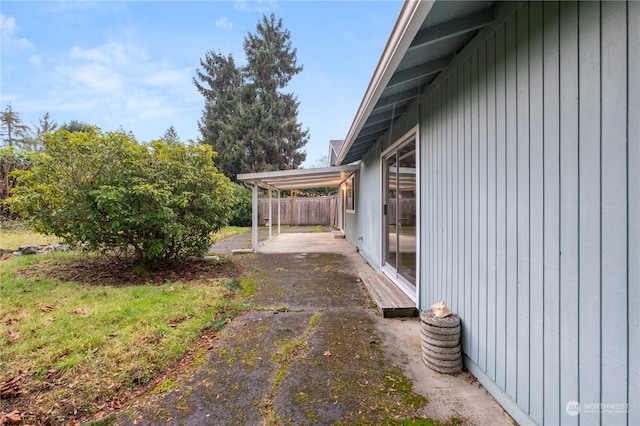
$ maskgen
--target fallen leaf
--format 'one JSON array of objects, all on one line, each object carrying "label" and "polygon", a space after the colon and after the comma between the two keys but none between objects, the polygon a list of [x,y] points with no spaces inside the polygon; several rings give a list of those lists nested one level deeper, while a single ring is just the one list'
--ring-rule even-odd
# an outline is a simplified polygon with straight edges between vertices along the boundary
[{"label": "fallen leaf", "polygon": [[45,306],[41,306],[40,308],[42,312],[50,312],[56,309],[58,307],[54,306],[46,305]]},{"label": "fallen leaf", "polygon": [[7,399],[17,397],[21,395],[20,388],[20,383],[23,377],[22,375],[19,375],[0,383],[0,398]]},{"label": "fallen leaf", "polygon": [[326,356],[331,356],[332,354],[329,350],[325,350],[327,351],[324,351],[323,355]]},{"label": "fallen leaf", "polygon": [[72,311],[69,313],[76,314],[87,314],[89,312],[87,308],[77,308]]},{"label": "fallen leaf", "polygon": [[8,334],[9,334],[8,341],[11,343],[15,342],[20,339],[20,332],[9,331]]},{"label": "fallen leaf", "polygon": [[15,410],[13,412],[6,414],[5,414],[1,417],[0,418],[0,424],[18,424],[22,422],[22,418],[19,411]]}]

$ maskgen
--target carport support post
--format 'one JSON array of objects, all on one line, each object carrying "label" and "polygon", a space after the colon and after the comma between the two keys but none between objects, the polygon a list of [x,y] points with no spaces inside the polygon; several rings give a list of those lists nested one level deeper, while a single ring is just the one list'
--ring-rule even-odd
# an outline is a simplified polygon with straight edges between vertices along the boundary
[{"label": "carport support post", "polygon": [[278,228],[277,230],[278,236],[281,232],[280,226],[281,216],[281,192],[279,189],[277,192],[277,198],[278,212],[277,210],[278,218]]},{"label": "carport support post", "polygon": [[258,185],[254,183],[252,186],[252,246],[253,252],[258,252]]},{"label": "carport support post", "polygon": [[268,233],[269,241],[271,241],[272,237],[272,190],[270,187],[268,190],[269,195],[268,199],[269,203],[268,216]]}]

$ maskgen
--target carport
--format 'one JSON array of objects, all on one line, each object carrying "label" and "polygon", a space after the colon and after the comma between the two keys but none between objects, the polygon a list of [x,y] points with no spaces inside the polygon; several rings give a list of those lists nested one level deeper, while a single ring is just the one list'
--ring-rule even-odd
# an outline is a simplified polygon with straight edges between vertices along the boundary
[{"label": "carport", "polygon": [[[252,190],[252,252],[258,252],[258,194],[259,188],[267,189],[269,200],[268,220],[269,240],[273,238],[272,232],[273,216],[271,200],[275,191],[278,201],[280,200],[282,191],[306,189],[324,187],[339,187],[345,180],[359,169],[359,164],[345,165],[321,168],[301,169],[239,174],[237,178]],[[280,202],[276,214],[277,231],[276,235],[280,234]]]}]

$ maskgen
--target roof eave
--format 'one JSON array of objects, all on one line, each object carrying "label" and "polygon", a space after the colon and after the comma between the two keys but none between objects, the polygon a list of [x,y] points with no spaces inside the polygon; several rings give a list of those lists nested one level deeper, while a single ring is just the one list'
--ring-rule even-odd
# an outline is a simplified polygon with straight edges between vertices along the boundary
[{"label": "roof eave", "polygon": [[338,165],[342,163],[367,119],[394,73],[435,2],[429,1],[406,0],[403,5],[395,24],[390,37],[386,45],[353,121],[345,139],[344,143],[335,163]]}]

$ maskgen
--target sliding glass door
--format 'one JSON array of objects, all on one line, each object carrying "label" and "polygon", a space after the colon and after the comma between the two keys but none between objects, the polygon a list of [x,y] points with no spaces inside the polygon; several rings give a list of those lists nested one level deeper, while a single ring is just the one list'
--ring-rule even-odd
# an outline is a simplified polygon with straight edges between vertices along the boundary
[{"label": "sliding glass door", "polygon": [[383,195],[383,208],[384,218],[383,222],[384,270],[410,297],[415,298],[416,275],[417,271],[416,264],[416,200],[417,196],[416,173],[416,154],[415,137],[388,153],[383,159]]}]

